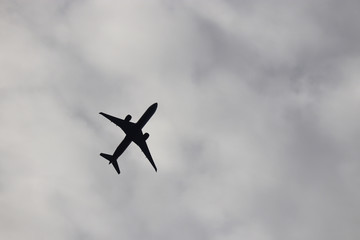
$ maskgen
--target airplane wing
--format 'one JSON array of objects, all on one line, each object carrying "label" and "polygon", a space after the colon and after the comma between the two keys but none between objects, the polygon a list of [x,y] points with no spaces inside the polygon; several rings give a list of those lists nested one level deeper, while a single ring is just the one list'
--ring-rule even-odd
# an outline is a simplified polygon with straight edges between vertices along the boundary
[{"label": "airplane wing", "polygon": [[102,112],[98,113],[100,114],[111,121],[112,122],[118,126],[125,132],[125,129],[128,129],[130,124],[132,123],[128,123],[130,122],[124,120],[107,114]]},{"label": "airplane wing", "polygon": [[153,167],[157,173],[157,168],[153,160],[147,145],[145,140],[143,139],[139,140],[136,140],[134,141],[140,148],[150,162]]}]

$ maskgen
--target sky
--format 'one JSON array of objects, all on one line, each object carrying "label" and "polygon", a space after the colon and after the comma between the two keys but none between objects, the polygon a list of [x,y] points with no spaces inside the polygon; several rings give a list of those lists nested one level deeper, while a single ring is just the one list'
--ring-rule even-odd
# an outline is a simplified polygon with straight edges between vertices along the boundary
[{"label": "sky", "polygon": [[[359,1],[351,0],[286,1],[282,0],[199,0],[195,1],[183,0],[118,1],[112,0],[0,0],[0,238],[13,240],[28,239],[65,239],[69,240],[124,239],[295,240],[356,240],[360,238],[360,123],[360,28]],[[122,130],[97,113],[104,112],[122,118],[130,113],[136,122],[146,109],[156,101],[159,108],[143,130],[150,134],[147,143],[158,169],[156,173],[139,148],[133,143],[118,160],[121,171],[120,176],[98,153],[112,153],[125,135]]]}]

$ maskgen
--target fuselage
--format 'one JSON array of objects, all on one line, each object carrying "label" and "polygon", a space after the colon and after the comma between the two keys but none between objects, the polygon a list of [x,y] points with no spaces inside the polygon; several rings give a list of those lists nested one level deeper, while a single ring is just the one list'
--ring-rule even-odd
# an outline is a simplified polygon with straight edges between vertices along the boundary
[{"label": "fuselage", "polygon": [[149,120],[153,115],[155,112],[157,108],[157,103],[155,103],[150,106],[136,123],[130,122],[129,120],[128,125],[125,126],[127,127],[122,128],[128,137],[129,136],[132,141],[142,138],[143,136],[142,128]]},{"label": "fuselage", "polygon": [[144,127],[144,126],[152,116],[155,112],[157,108],[158,103],[155,103],[153,104],[149,107],[138,121],[136,124],[137,127],[141,129]]}]

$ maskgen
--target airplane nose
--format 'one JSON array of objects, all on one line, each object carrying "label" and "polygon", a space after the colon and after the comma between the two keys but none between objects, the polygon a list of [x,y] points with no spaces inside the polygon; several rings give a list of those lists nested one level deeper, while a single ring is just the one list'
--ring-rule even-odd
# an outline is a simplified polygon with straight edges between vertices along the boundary
[{"label": "airplane nose", "polygon": [[158,103],[157,102],[153,104],[152,104],[150,108],[156,110],[157,109]]}]

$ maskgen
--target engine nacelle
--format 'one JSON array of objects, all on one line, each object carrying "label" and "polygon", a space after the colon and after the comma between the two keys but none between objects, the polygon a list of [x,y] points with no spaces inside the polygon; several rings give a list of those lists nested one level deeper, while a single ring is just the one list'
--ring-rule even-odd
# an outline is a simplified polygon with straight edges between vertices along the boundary
[{"label": "engine nacelle", "polygon": [[149,133],[145,133],[144,135],[143,133],[144,140],[147,140],[149,137]]},{"label": "engine nacelle", "polygon": [[131,119],[132,118],[131,115],[127,115],[125,118],[125,121],[129,122]]}]

